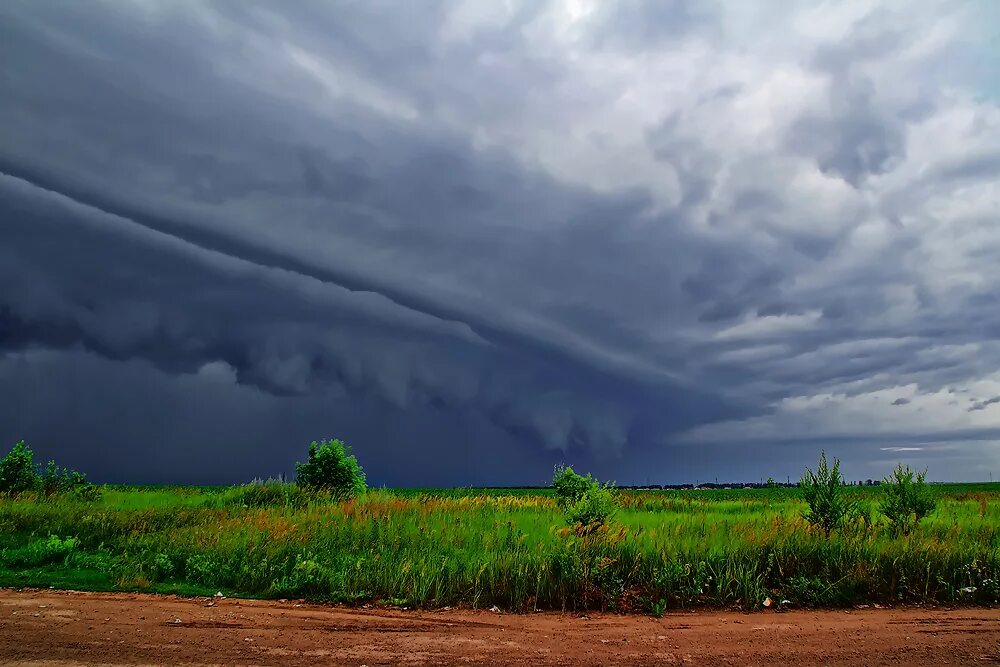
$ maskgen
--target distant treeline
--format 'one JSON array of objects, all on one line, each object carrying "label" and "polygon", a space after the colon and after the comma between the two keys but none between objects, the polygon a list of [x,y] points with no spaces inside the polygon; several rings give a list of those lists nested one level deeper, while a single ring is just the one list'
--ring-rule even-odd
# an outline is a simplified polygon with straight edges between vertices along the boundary
[{"label": "distant treeline", "polygon": [[[673,484],[616,485],[616,489],[632,491],[653,490],[721,490],[771,488],[799,488],[799,482],[775,482],[735,482],[721,483],[717,482]],[[465,488],[487,491],[552,491],[552,485],[518,485],[516,486],[494,486],[456,487],[456,491]],[[848,486],[878,486],[882,481],[869,479],[849,482],[844,483]],[[414,488],[410,491],[426,490],[421,488]]]}]

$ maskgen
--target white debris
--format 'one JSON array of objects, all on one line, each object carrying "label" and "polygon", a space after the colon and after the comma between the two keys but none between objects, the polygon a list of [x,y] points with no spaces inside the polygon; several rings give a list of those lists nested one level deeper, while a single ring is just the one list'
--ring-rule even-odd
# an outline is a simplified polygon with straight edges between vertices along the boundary
[{"label": "white debris", "polygon": [[773,603],[772,598],[768,597],[763,601],[763,605],[766,609],[767,608],[771,607]]},{"label": "white debris", "polygon": [[500,613],[501,609],[497,606],[495,605],[491,607],[489,611],[496,613]]}]

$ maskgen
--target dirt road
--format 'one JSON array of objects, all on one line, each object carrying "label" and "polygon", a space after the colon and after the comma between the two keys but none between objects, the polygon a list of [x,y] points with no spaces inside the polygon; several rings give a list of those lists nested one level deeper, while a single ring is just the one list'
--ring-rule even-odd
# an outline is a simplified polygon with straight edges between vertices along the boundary
[{"label": "dirt road", "polygon": [[21,666],[90,665],[504,665],[783,665],[794,664],[863,665],[1000,664],[1000,609],[801,611],[750,614],[705,611],[669,614],[662,619],[634,616],[541,613],[521,615],[462,611],[419,612],[390,610],[348,609],[307,604],[220,599],[209,600],[146,595],[0,590],[0,664]]}]

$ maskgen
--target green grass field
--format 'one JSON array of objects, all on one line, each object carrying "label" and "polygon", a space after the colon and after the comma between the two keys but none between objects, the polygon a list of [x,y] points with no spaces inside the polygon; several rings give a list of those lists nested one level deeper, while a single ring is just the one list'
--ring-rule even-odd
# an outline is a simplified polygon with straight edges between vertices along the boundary
[{"label": "green grass field", "polygon": [[703,605],[758,609],[769,596],[776,604],[836,606],[863,602],[992,604],[1000,598],[1000,484],[935,485],[939,509],[908,536],[895,535],[877,519],[877,487],[851,490],[869,517],[858,516],[828,538],[805,524],[798,490],[785,488],[705,491],[623,491],[615,520],[605,529],[582,536],[568,526],[549,492],[526,490],[372,490],[359,499],[345,502],[304,496],[292,485],[212,488],[103,487],[101,499],[87,502],[72,495],[0,499],[0,586],[49,586],[95,590],[132,590],[286,598],[424,606],[460,605],[525,610],[536,608],[648,611]]}]

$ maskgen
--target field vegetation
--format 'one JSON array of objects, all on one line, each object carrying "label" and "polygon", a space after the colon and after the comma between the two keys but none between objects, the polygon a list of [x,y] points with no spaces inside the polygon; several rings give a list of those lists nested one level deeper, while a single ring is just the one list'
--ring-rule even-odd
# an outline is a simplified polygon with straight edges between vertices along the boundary
[{"label": "field vegetation", "polygon": [[745,608],[873,603],[996,603],[1000,597],[1000,485],[927,485],[923,473],[900,468],[879,486],[849,487],[830,480],[839,462],[805,473],[800,489],[777,486],[710,491],[627,491],[576,474],[571,468],[557,469],[552,488],[542,490],[372,489],[365,486],[361,468],[342,444],[318,443],[299,471],[300,484],[270,481],[231,487],[148,487],[102,486],[82,493],[82,483],[51,491],[18,467],[18,488],[0,492],[0,585],[232,595],[419,606],[498,607],[521,611],[542,608],[662,612],[668,608],[708,605]]}]

